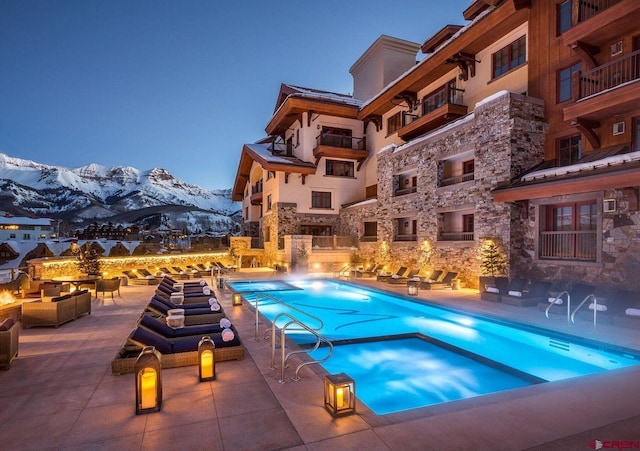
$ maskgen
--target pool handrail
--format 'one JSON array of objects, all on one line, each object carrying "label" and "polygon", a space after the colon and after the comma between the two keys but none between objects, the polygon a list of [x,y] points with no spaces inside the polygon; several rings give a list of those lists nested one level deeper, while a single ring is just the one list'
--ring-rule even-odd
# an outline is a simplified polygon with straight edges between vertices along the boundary
[{"label": "pool handrail", "polygon": [[[319,323],[321,325],[319,327],[312,329],[315,331],[322,329],[324,327],[324,323],[321,319],[287,303],[281,299],[275,297],[267,294],[262,293],[258,293],[254,299],[255,305],[255,326],[254,341],[257,341],[259,332],[259,298],[266,298],[280,304],[284,304],[291,309],[303,314],[311,318]],[[272,330],[275,325],[275,318],[272,324]]]},{"label": "pool handrail", "polygon": [[555,305],[559,305],[557,303],[558,300],[562,300],[562,296],[566,294],[567,300],[567,322],[569,326],[571,324],[570,317],[571,310],[570,307],[571,302],[570,299],[570,295],[568,291],[563,291],[554,298],[549,304],[545,311],[545,315],[549,320],[549,312],[551,308]]},{"label": "pool handrail", "polygon": [[587,295],[573,312],[572,311],[571,318],[571,322],[575,324],[575,316],[576,314],[580,309],[589,299],[593,299],[594,308],[593,309],[593,325],[595,329],[597,325],[597,307],[598,307],[596,295],[592,293],[588,295]]},{"label": "pool handrail", "polygon": [[[284,372],[286,367],[286,363],[289,357],[295,354],[312,352],[318,349],[322,341],[326,342],[329,347],[329,353],[322,359],[315,360],[301,363],[296,369],[293,380],[298,382],[300,369],[308,365],[321,363],[329,359],[333,353],[333,345],[330,340],[320,334],[315,330],[306,325],[298,319],[286,312],[282,312],[275,317],[272,323],[273,324],[271,336],[271,369],[275,369],[276,323],[280,317],[287,317],[291,320],[282,326],[280,336],[281,362],[281,376],[278,382],[282,384],[286,383]],[[316,337],[316,343],[311,351],[305,350],[298,350],[285,354],[285,334],[287,327],[293,324],[303,328]]]}]

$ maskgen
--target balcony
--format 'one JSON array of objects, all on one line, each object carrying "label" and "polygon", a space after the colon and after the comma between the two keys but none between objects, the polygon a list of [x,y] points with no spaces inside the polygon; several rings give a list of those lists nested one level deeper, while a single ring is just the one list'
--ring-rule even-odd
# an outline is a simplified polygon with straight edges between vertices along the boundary
[{"label": "balcony", "polygon": [[316,137],[316,146],[312,152],[316,158],[316,165],[320,158],[325,157],[355,160],[361,163],[368,157],[369,153],[366,147],[366,138],[327,133],[322,133]]},{"label": "balcony", "polygon": [[640,3],[635,0],[574,0],[578,5],[572,9],[578,13],[572,13],[572,26],[561,35],[565,45],[573,46],[580,42],[591,46],[600,47],[608,44],[625,34],[633,33],[637,28],[637,12],[640,8]]},{"label": "balcony", "polygon": [[441,180],[439,186],[441,187],[448,186],[469,181],[473,181],[474,179],[474,173],[472,172],[470,173],[469,173],[457,176],[445,178]]},{"label": "balcony", "polygon": [[589,261],[596,261],[597,247],[597,231],[587,230],[585,231],[555,231],[541,232],[539,244],[540,248],[539,255],[541,259],[572,260]]},{"label": "balcony", "polygon": [[259,180],[256,184],[251,187],[251,192],[250,201],[252,205],[261,205],[263,201],[263,184],[262,180]]},{"label": "balcony", "polygon": [[419,106],[421,115],[405,113],[403,120],[403,126],[397,132],[399,137],[406,141],[426,133],[438,127],[467,114],[468,108],[463,102],[463,96],[464,90],[458,89],[449,84],[434,93],[424,97]]},{"label": "balcony", "polygon": [[438,241],[474,241],[474,232],[443,232],[438,233]]},{"label": "balcony", "polygon": [[602,120],[615,115],[622,115],[634,109],[640,99],[640,72],[640,50],[584,72],[574,72],[572,83],[574,88],[573,98],[579,100],[563,108],[564,120],[572,120],[578,117],[593,120]]}]

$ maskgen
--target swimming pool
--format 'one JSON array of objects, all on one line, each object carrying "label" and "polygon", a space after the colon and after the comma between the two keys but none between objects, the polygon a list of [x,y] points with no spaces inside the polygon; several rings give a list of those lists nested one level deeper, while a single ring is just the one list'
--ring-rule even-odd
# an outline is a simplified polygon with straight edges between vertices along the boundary
[{"label": "swimming pool", "polygon": [[[258,298],[260,312],[271,321],[281,312],[288,312],[302,320],[334,343],[334,355],[321,365],[330,373],[345,372],[357,382],[357,397],[377,414],[384,414],[516,388],[535,383],[560,380],[640,363],[640,355],[633,351],[501,320],[470,315],[417,300],[335,280],[303,280],[287,282],[300,290],[269,291],[251,292],[247,286],[229,282],[231,290],[242,292],[246,300],[252,303]],[[288,333],[288,337],[303,346],[315,340],[307,331],[296,330]],[[326,355],[326,350],[321,349],[310,354],[316,359]],[[303,315],[300,310],[321,319],[322,323],[310,316]]]}]

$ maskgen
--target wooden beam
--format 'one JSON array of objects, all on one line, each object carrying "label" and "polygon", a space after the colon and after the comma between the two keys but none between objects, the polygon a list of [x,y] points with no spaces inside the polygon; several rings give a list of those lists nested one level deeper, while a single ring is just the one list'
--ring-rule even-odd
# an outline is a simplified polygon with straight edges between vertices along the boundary
[{"label": "wooden beam", "polygon": [[366,134],[366,130],[369,123],[373,123],[376,127],[376,132],[379,132],[382,128],[382,116],[373,114],[368,116],[363,119],[364,123],[364,129],[363,134]]},{"label": "wooden beam", "polygon": [[575,126],[587,139],[594,149],[600,149],[600,139],[599,135],[595,131],[595,129],[600,128],[601,125],[599,121],[592,120],[588,120],[583,118],[577,118],[571,121],[571,125]]},{"label": "wooden beam", "polygon": [[600,53],[600,48],[596,46],[590,45],[582,41],[578,41],[570,45],[570,48],[576,52],[580,57],[582,61],[584,66],[583,71],[595,68],[599,65],[595,57],[596,54]]}]

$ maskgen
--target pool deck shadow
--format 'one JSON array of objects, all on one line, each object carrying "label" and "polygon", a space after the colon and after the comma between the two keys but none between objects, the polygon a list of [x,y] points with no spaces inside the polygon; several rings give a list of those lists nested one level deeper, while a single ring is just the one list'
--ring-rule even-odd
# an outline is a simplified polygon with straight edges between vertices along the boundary
[{"label": "pool deck shadow", "polygon": [[[264,337],[268,324],[264,319],[255,338],[255,313],[249,305],[231,306],[231,290],[215,288],[223,307],[238,330],[247,351],[244,361],[218,362],[216,381],[199,383],[195,366],[163,370],[164,401],[161,412],[135,416],[133,375],[112,376],[110,364],[155,289],[147,286],[124,286],[116,300],[94,301],[92,314],[57,328],[35,328],[20,331],[20,353],[9,371],[0,371],[0,442],[6,450],[57,449],[171,450],[176,449],[253,450],[324,450],[347,449],[389,450],[495,449],[576,450],[589,449],[590,441],[640,441],[640,366],[558,381],[379,417],[358,403],[356,415],[333,419],[323,407],[322,369],[316,366],[302,368],[299,382],[291,381],[296,365],[303,358],[294,357],[282,383],[281,368],[271,369],[271,344]],[[476,290],[455,290],[420,291],[418,298],[469,312],[496,316],[633,349],[640,350],[640,330],[600,325],[596,328],[586,320],[569,327],[565,318],[546,319],[540,310],[481,301]],[[359,278],[353,282],[404,295],[406,288]],[[259,277],[239,272],[229,278]]]}]

